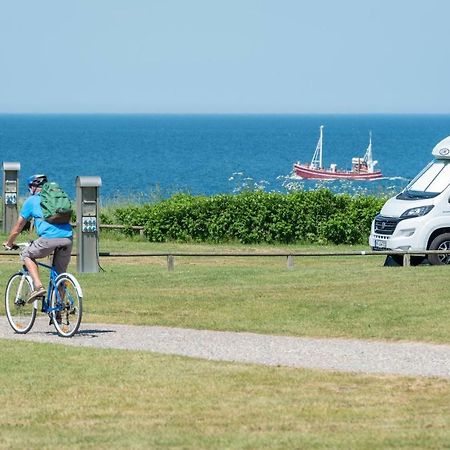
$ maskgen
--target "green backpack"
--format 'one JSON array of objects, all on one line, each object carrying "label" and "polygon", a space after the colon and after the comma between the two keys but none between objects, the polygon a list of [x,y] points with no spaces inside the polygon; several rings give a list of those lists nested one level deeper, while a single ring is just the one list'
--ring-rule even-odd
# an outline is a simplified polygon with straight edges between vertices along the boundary
[{"label": "green backpack", "polygon": [[42,187],[40,195],[40,205],[42,209],[45,221],[54,224],[65,224],[70,223],[72,212],[72,202],[64,191],[60,187],[56,182],[47,182]]}]

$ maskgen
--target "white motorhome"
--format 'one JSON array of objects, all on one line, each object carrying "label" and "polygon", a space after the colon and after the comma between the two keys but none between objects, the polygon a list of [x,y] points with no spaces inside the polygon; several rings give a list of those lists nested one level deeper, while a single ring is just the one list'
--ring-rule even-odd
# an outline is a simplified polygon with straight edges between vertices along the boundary
[{"label": "white motorhome", "polygon": [[[450,136],[437,144],[432,151],[434,158],[407,186],[401,193],[387,201],[372,223],[369,245],[375,250],[411,251],[436,250],[449,250],[449,255],[439,254],[428,255],[428,259],[431,264],[450,264]],[[412,263],[417,263],[423,260],[424,256],[413,259]]]}]

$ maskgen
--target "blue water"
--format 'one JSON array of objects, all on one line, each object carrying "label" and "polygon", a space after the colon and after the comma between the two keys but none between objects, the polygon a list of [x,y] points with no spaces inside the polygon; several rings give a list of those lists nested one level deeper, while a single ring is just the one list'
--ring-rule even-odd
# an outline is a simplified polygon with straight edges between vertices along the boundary
[{"label": "blue water", "polygon": [[386,179],[369,182],[320,182],[336,191],[353,193],[357,192],[380,193],[400,190],[431,158],[431,149],[437,142],[450,134],[450,115],[259,115],[0,115],[0,147],[2,161],[17,161],[21,163],[21,195],[26,193],[24,181],[29,174],[44,172],[60,183],[73,195],[76,176],[96,175],[102,178],[101,196],[104,200],[125,199],[145,200],[160,196],[166,197],[179,191],[197,194],[209,194],[236,192],[245,187],[285,192],[290,189],[313,189],[320,183],[313,181],[300,181],[290,178],[293,162],[309,162],[315,149],[319,134],[319,126],[324,124],[324,164],[336,163],[340,168],[349,168],[352,156],[363,156],[368,143],[368,133],[372,130],[374,155]]}]

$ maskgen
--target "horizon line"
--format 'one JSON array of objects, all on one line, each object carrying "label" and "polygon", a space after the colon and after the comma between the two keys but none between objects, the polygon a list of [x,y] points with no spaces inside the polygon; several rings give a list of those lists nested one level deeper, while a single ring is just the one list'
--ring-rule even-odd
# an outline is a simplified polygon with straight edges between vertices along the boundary
[{"label": "horizon line", "polygon": [[327,116],[325,115],[334,116],[398,116],[402,115],[442,116],[449,116],[450,112],[108,112],[104,111],[90,112],[70,112],[66,111],[58,112],[16,112],[0,111],[0,116],[13,115],[47,116],[54,115],[108,115],[161,116]]}]

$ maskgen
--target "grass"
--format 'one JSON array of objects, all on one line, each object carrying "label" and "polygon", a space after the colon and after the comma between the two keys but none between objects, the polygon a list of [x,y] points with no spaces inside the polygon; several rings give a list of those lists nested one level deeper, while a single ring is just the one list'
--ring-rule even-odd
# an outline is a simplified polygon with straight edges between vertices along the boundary
[{"label": "grass", "polygon": [[[415,340],[442,343],[450,343],[450,294],[445,281],[449,267],[424,266],[405,268],[383,267],[383,256],[319,257],[296,258],[294,269],[286,269],[286,257],[176,257],[174,272],[168,272],[165,257],[129,258],[104,258],[100,261],[106,272],[78,275],[85,294],[85,321],[174,326],[204,329],[243,331],[299,336],[363,338],[397,340]],[[135,241],[125,243],[106,239],[102,243],[102,251],[223,251],[275,250],[270,247],[216,246],[169,244],[153,244]],[[5,284],[9,276],[17,267],[17,257],[3,257],[0,261],[0,283]]]},{"label": "grass", "polygon": [[[380,259],[356,257],[352,258],[298,258],[294,269],[287,270],[285,258],[217,258],[176,258],[175,272],[168,273],[164,259],[153,258],[138,262],[110,260],[103,263],[107,273],[83,276],[87,297],[91,299],[88,311],[93,320],[106,319],[110,321],[140,324],[153,324],[208,329],[257,332],[288,335],[420,340],[434,342],[450,342],[450,297],[447,286],[441,281],[446,278],[447,267],[384,268]],[[116,292],[126,292],[126,298]]]},{"label": "grass", "polygon": [[[5,407],[0,411],[0,448],[234,448],[238,449],[337,448],[379,449],[392,448],[444,448],[450,441],[450,380],[391,376],[371,376],[207,361],[139,352],[88,349],[2,340],[0,364],[0,400]],[[85,293],[85,321],[177,326],[203,329],[251,331],[274,334],[424,341],[450,343],[450,296],[445,282],[449,268],[427,266],[404,268],[383,268],[383,257],[318,257],[296,258],[294,269],[286,269],[286,259],[282,257],[176,258],[175,270],[168,273],[165,257],[104,258],[100,261],[106,272],[78,275]],[[101,251],[225,251],[276,250],[268,246],[157,244],[103,237]],[[0,257],[0,284],[4,286],[10,274],[18,268],[17,256]],[[351,248],[316,248],[307,250],[354,250]],[[305,250],[304,245],[289,249]]]},{"label": "grass", "polygon": [[395,448],[442,448],[450,439],[450,382],[446,380],[340,374],[318,371],[214,362],[136,352],[84,349],[42,344],[2,341],[2,357],[0,361],[0,400],[5,407],[0,410],[0,447],[5,448],[221,448],[251,449],[258,448],[286,449],[291,448],[356,448],[360,449]]}]

